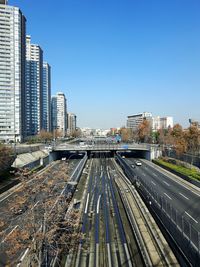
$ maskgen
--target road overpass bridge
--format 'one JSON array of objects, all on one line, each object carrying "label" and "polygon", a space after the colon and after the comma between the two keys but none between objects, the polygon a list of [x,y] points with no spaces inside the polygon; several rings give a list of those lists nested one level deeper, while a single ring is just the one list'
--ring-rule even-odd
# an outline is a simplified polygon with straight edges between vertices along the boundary
[{"label": "road overpass bridge", "polygon": [[74,144],[62,143],[64,144],[55,145],[52,149],[52,151],[59,153],[60,155],[65,156],[66,154],[86,152],[89,155],[100,152],[109,152],[113,155],[117,152],[125,153],[126,154],[131,153],[132,156],[140,158],[144,158],[150,160],[157,158],[161,155],[161,150],[159,146],[158,145],[142,144],[132,143],[134,144],[127,144],[123,143],[115,144],[108,144],[104,143],[88,145],[86,144],[81,145],[79,144]]}]

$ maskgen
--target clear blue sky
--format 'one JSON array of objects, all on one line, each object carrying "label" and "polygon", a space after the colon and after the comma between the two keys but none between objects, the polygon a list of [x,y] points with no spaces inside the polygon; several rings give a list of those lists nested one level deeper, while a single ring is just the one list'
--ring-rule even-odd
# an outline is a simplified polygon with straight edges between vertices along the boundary
[{"label": "clear blue sky", "polygon": [[125,125],[127,116],[139,112],[148,111],[161,116],[173,116],[175,122],[179,122],[184,126],[188,126],[188,118],[200,119],[200,0],[60,0],[10,0],[8,4],[19,6],[27,20],[27,33],[32,36],[32,42],[40,44],[44,52],[44,57],[52,67],[52,95],[61,90],[66,94],[68,101],[68,110],[77,114],[79,127],[109,128]]}]

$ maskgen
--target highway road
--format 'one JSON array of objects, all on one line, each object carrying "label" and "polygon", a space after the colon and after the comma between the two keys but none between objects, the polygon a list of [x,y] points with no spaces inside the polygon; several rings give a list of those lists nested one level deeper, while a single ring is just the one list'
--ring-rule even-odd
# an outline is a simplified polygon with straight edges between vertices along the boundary
[{"label": "highway road", "polygon": [[[87,188],[85,194],[85,202],[83,210],[82,223],[82,232],[84,237],[81,241],[77,255],[75,266],[83,267],[86,266],[109,266],[107,267],[116,266],[126,266],[130,267],[134,266],[133,263],[139,262],[140,266],[143,266],[143,261],[137,247],[137,254],[132,260],[129,243],[124,227],[120,212],[116,194],[117,194],[116,187],[112,176],[110,175],[109,170],[114,169],[111,165],[111,160],[101,157],[93,160],[88,179]],[[129,235],[130,233],[129,240],[134,238],[130,229]],[[123,220],[127,220],[125,217]],[[137,246],[135,242],[135,248]],[[132,244],[133,248],[134,244]]]},{"label": "highway road", "polygon": [[[171,233],[177,243],[193,266],[199,266],[200,262],[199,252],[200,232],[200,189],[188,183],[168,172],[163,170],[156,165],[148,161],[140,159],[142,166],[137,166],[135,162],[139,159],[127,158],[124,160],[130,165],[136,178],[137,175],[137,182],[139,190],[147,200],[154,211],[158,215],[160,219]],[[193,258],[196,258],[197,265],[193,265]],[[188,250],[188,243],[190,247]]]},{"label": "highway road", "polygon": [[126,266],[130,267],[135,266],[179,266],[177,261],[168,244],[161,233],[155,222],[143,203],[139,208],[139,195],[137,200],[135,200],[136,194],[131,184],[124,175],[114,159],[110,158],[105,158],[104,154],[100,153],[99,155],[91,160],[91,164],[86,186],[82,202],[82,227],[81,229],[83,237],[79,245],[77,252],[72,252],[75,259],[71,261],[71,264],[66,264],[65,267],[81,267],[104,266],[113,267]]},{"label": "highway road", "polygon": [[200,190],[197,189],[195,190],[188,188],[183,184],[179,181],[175,180],[173,175],[168,174],[161,172],[154,164],[154,166],[143,160],[142,162],[142,166],[136,166],[135,161],[137,160],[135,159],[128,160],[132,166],[133,164],[137,167],[133,169],[137,176],[143,179],[144,183],[150,188],[164,198],[182,215],[190,221],[190,222],[197,231],[200,231],[200,205],[199,207],[200,199]]}]

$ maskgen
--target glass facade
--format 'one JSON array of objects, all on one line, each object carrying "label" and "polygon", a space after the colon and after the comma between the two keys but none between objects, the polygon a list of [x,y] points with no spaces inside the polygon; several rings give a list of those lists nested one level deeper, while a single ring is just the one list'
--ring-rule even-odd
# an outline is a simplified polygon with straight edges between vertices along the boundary
[{"label": "glass facade", "polygon": [[0,5],[0,141],[22,141],[24,136],[24,119],[25,97],[25,48],[26,44],[25,35],[25,29],[26,19],[18,8],[5,5]]},{"label": "glass facade", "polygon": [[43,120],[43,52],[39,45],[31,44],[31,39],[29,35],[26,38],[26,136],[30,136],[38,134],[42,128]]},{"label": "glass facade", "polygon": [[48,63],[44,61],[43,66],[43,121],[42,128],[47,131],[51,131],[51,94],[51,69]]},{"label": "glass facade", "polygon": [[68,130],[68,134],[71,135],[72,135],[75,130],[76,130],[77,126],[76,115],[73,113],[69,113],[67,114]]},{"label": "glass facade", "polygon": [[67,105],[66,101],[65,94],[61,92],[60,92],[56,94],[58,95],[52,97],[51,105],[52,115],[52,129],[53,131],[57,129],[61,134],[64,137],[66,135],[67,129]]}]

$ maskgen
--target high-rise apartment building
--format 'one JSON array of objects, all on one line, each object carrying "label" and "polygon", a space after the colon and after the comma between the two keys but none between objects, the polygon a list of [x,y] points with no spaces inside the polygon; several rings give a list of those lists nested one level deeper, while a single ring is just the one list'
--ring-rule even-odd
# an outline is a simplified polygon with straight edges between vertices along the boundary
[{"label": "high-rise apartment building", "polygon": [[52,118],[52,129],[53,131],[58,130],[63,138],[66,134],[67,128],[67,103],[66,98],[64,93],[60,92],[59,92],[55,95],[57,96],[52,96],[51,106]]},{"label": "high-rise apartment building", "polygon": [[42,129],[46,130],[47,131],[51,131],[51,68],[47,62],[44,62],[43,65],[43,103],[43,120]]},{"label": "high-rise apartment building", "polygon": [[24,127],[25,119],[24,115],[25,111],[25,65],[26,43],[26,20],[19,8],[7,5],[7,1],[0,1],[0,141],[22,141],[24,136]]},{"label": "high-rise apartment building", "polygon": [[43,52],[39,45],[35,44],[31,44],[31,37],[27,35],[26,40],[26,136],[34,135],[38,134],[42,128],[43,118]]},{"label": "high-rise apartment building", "polygon": [[152,114],[148,112],[142,112],[144,113],[133,114],[135,115],[128,116],[127,123],[127,128],[131,128],[134,132],[135,131],[137,130],[139,125],[143,120],[144,119],[149,120],[151,123],[152,115]]},{"label": "high-rise apartment building", "polygon": [[57,128],[57,100],[56,96],[52,96],[51,99],[51,123],[52,131],[55,131]]},{"label": "high-rise apartment building", "polygon": [[73,113],[68,113],[67,116],[68,127],[67,131],[68,135],[72,135],[75,130],[76,130],[77,126],[77,118],[75,114]]}]

